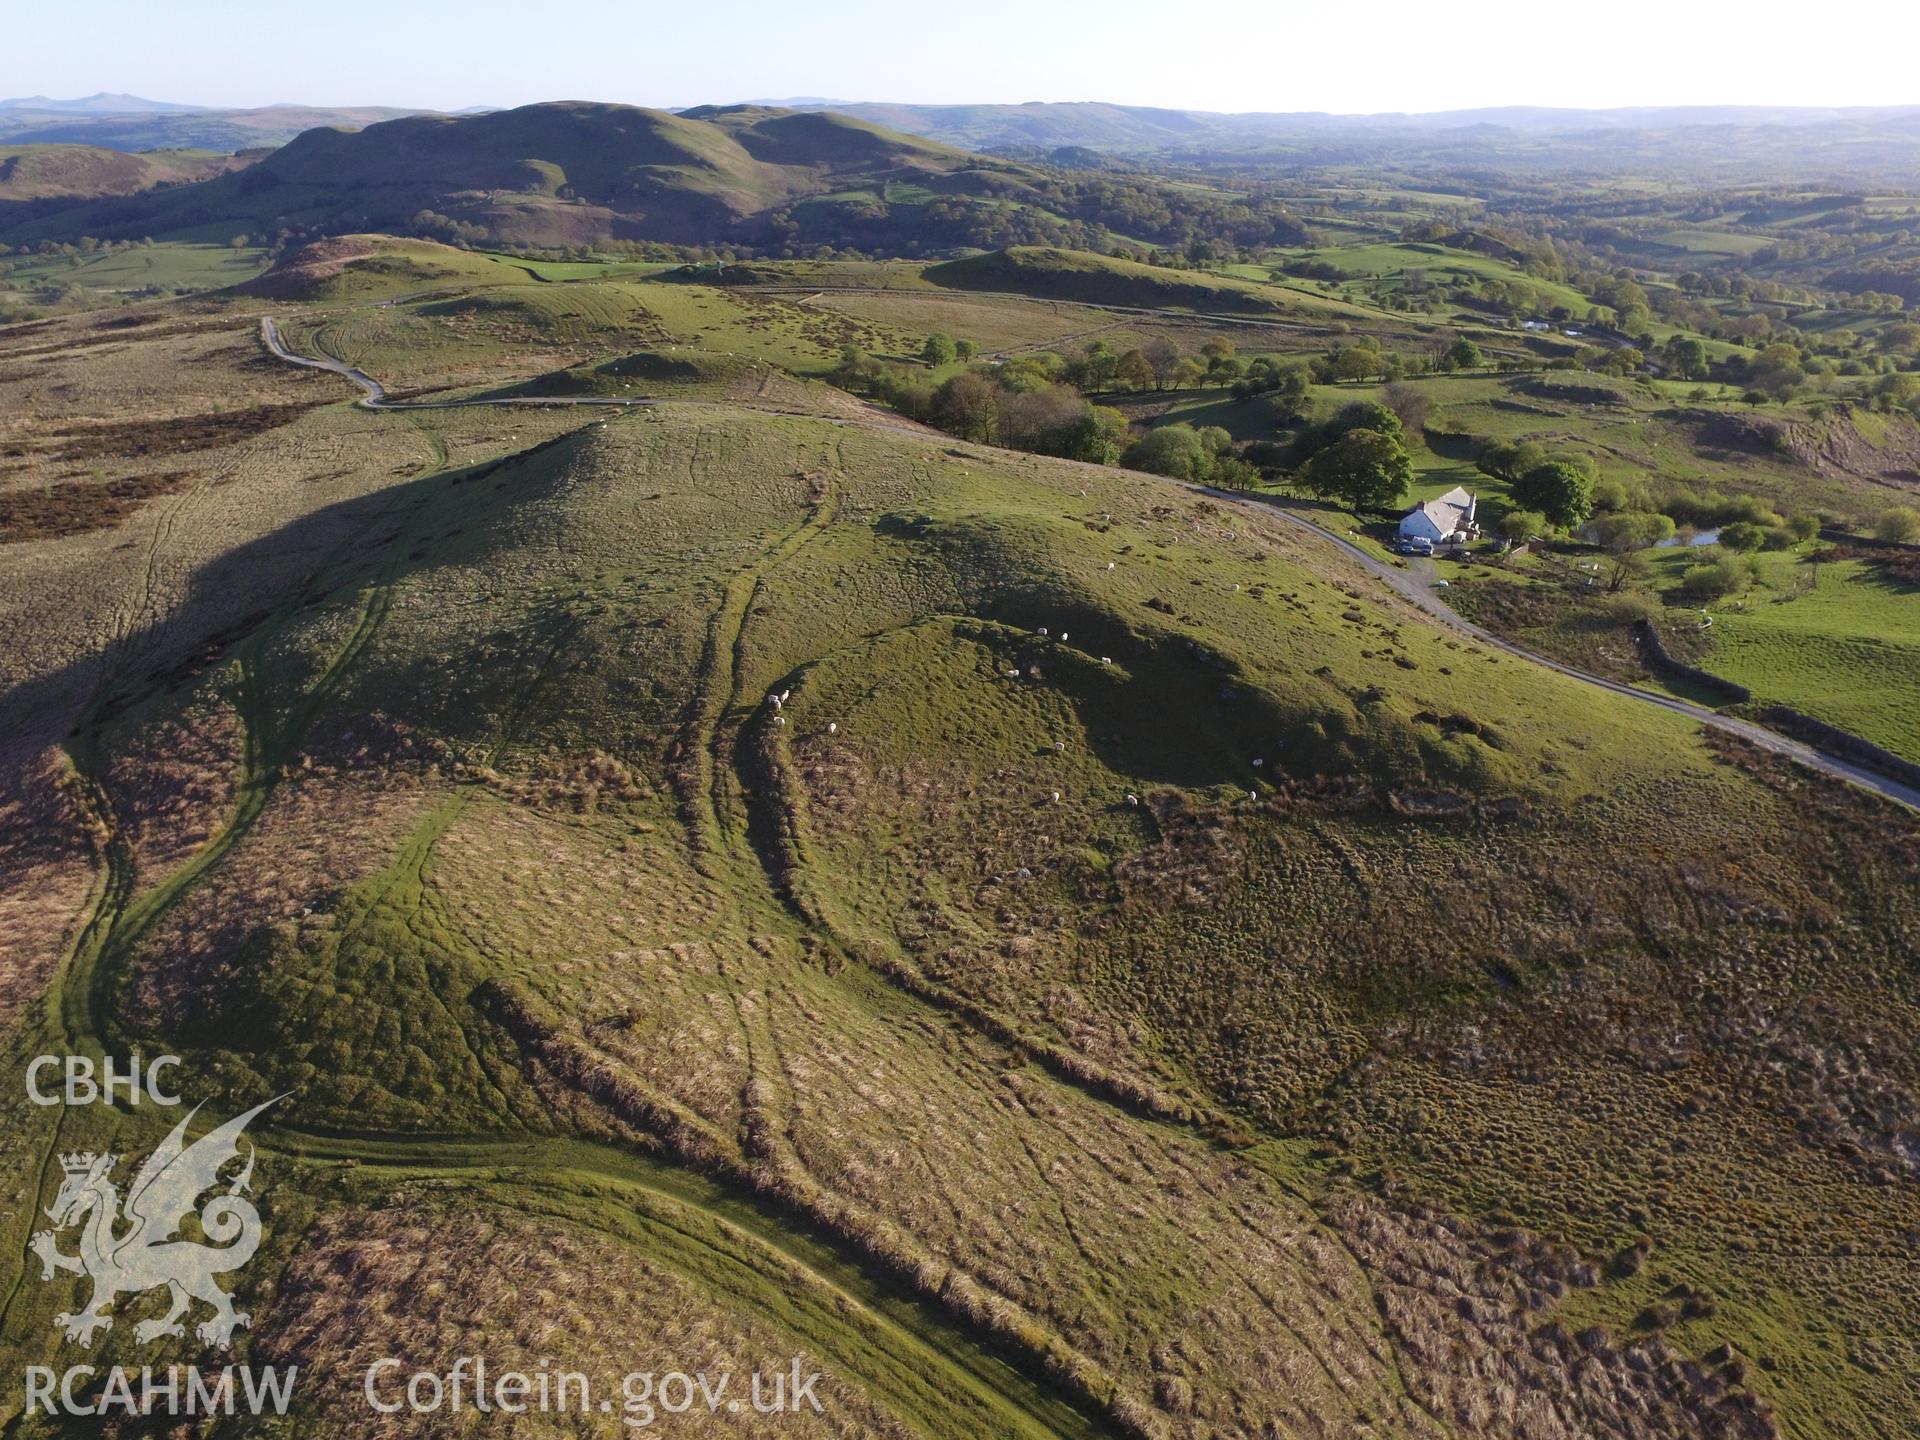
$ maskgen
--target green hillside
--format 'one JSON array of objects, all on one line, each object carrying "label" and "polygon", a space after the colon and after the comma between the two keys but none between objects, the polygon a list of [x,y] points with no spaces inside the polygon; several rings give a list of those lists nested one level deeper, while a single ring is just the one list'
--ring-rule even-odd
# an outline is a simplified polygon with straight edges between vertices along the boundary
[{"label": "green hillside", "polygon": [[1290,311],[1317,312],[1330,316],[1365,314],[1355,306],[1230,276],[1198,271],[1177,271],[1124,258],[1048,247],[1017,247],[937,264],[925,270],[927,280],[956,289],[1007,291],[1037,297],[1097,304],[1176,309],[1267,317]]}]

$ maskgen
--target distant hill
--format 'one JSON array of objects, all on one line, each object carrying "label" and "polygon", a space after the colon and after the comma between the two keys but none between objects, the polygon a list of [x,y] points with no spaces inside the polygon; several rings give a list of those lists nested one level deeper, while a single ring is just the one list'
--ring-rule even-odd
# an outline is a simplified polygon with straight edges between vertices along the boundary
[{"label": "distant hill", "polygon": [[[162,149],[200,149],[230,152],[282,146],[306,130],[322,126],[355,128],[425,112],[415,109],[384,107],[324,107],[281,105],[239,110],[208,110],[167,105],[157,109],[100,111],[35,109],[35,101],[19,101],[0,106],[0,142],[83,144],[134,152]],[[88,102],[65,102],[71,107]]]},{"label": "distant hill", "polygon": [[677,114],[620,105],[562,101],[464,117],[412,115],[359,129],[313,128],[242,173],[149,196],[96,202],[0,235],[11,243],[86,234],[104,238],[177,235],[217,239],[221,232],[333,234],[378,231],[477,244],[550,249],[636,240],[787,255],[830,248],[897,254],[1039,243],[1108,249],[1122,241],[1185,242],[1196,236],[1231,237],[1235,243],[1298,243],[1304,233],[1279,205],[1143,177],[1065,173],[976,154],[841,114],[754,106],[702,107]]},{"label": "distant hill", "polygon": [[0,101],[0,111],[22,110],[66,114],[143,114],[188,113],[204,108],[146,99],[128,94],[102,92],[76,99],[60,100],[39,96]]},{"label": "distant hill", "polygon": [[1132,158],[1155,157],[1222,166],[1332,164],[1387,158],[1411,164],[1499,164],[1519,168],[1556,168],[1573,160],[1602,174],[1651,163],[1725,176],[1729,164],[1761,177],[1841,165],[1907,175],[1920,160],[1920,107],[1805,108],[1765,106],[1674,106],[1600,110],[1499,107],[1417,114],[1221,113],[1084,102],[1007,104],[922,105],[864,102],[835,106],[839,111],[907,132],[978,150],[1027,157],[1073,148]]}]

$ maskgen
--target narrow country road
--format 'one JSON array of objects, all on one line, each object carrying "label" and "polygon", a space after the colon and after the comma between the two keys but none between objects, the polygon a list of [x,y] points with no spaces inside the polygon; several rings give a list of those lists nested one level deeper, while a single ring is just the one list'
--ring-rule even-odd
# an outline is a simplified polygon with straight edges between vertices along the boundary
[{"label": "narrow country road", "polygon": [[585,397],[488,397],[426,401],[395,401],[388,399],[383,385],[360,369],[331,358],[310,358],[296,354],[286,348],[271,317],[261,317],[261,337],[270,352],[283,361],[308,368],[318,369],[341,375],[359,386],[365,393],[359,404],[365,408],[387,410],[425,410],[485,406],[549,407],[554,406],[607,406],[630,408],[652,405],[654,401],[643,398]]},{"label": "narrow country road", "polygon": [[1757,724],[1662,693],[1641,689],[1584,671],[1505,640],[1457,613],[1437,595],[1428,581],[1385,562],[1322,527],[1282,502],[1203,487],[1214,498],[1245,506],[1257,506],[1339,550],[1408,601],[1456,631],[1488,647],[1557,672],[1575,680],[1692,718],[1819,772],[1856,785],[1913,808],[1920,809],[1920,790]]}]

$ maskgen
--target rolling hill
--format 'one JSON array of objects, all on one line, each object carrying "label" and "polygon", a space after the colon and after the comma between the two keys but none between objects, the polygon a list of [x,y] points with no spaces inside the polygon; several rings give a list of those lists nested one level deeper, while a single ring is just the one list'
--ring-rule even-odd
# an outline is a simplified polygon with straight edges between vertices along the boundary
[{"label": "rolling hill", "polygon": [[378,231],[508,247],[557,248],[633,240],[787,255],[841,248],[892,255],[1041,242],[1087,249],[1215,239],[1222,244],[1297,243],[1303,233],[1278,201],[1153,178],[1045,170],[966,152],[843,115],[755,106],[707,107],[678,114],[616,105],[564,101],[464,116],[411,116],[352,131],[326,127],[308,131],[240,174],[157,196],[101,202],[0,233],[12,243],[89,234],[103,238],[157,236],[218,241],[233,233],[343,233]]},{"label": "rolling hill", "polygon": [[[813,1359],[833,1399],[831,1435],[1199,1440],[1220,1436],[1881,1438],[1912,1426],[1904,1354],[1913,1194],[1915,833],[1910,817],[1698,734],[1692,720],[1591,688],[1450,631],[1283,516],[1146,475],[976,446],[788,385],[739,354],[724,375],[658,343],[638,369],[656,403],[623,412],[351,409],[346,382],[270,362],[252,298],[129,329],[66,319],[4,342],[40,360],[0,380],[7,400],[54,375],[91,409],[143,351],[168,411],[226,454],[168,451],[174,491],[120,528],[45,543],[1,575],[10,756],[0,1037],[10,1058],[67,1048],[176,1053],[232,1107],[293,1092],[259,1147],[267,1241],[247,1282],[245,1356],[313,1373],[301,1434],[351,1429],[363,1350],[393,1329],[437,1368],[483,1333],[493,1355],[611,1365],[622,1335]],[[138,1154],[154,1121],[130,1109],[57,1120],[14,1093],[0,1171],[26,1193],[73,1144]],[[412,335],[380,289],[346,287],[310,309],[275,300],[292,333],[376,364],[364,325]],[[609,297],[610,285],[488,281],[468,300],[416,301],[452,321]],[[8,1364],[47,1361],[65,1288],[20,1282],[0,1339]],[[95,422],[25,416],[12,440],[38,454],[113,438]],[[139,1363],[135,1327],[118,1325],[93,1352],[100,1363]],[[514,269],[406,244],[389,260]],[[768,314],[751,311],[729,350],[775,340]],[[25,1258],[32,1204],[10,1213],[7,1253]],[[194,415],[246,382],[260,406]],[[1874,1344],[1836,1353],[1835,1326]]]},{"label": "rolling hill", "polygon": [[244,168],[246,163],[237,157],[203,151],[160,151],[136,154],[84,145],[16,145],[0,143],[0,207],[29,201],[74,200],[133,195],[162,186],[194,183]]}]

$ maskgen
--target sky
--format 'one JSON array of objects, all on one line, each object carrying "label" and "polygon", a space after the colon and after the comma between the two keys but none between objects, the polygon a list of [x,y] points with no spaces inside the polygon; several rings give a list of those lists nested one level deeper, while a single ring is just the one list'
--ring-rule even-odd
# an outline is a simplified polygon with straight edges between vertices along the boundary
[{"label": "sky", "polygon": [[1789,33],[1766,23],[1766,10],[1627,0],[1577,7],[1485,0],[1461,7],[1376,0],[1361,5],[1291,0],[1152,0],[946,0],[731,0],[731,4],[639,0],[538,5],[516,0],[87,0],[0,0],[0,99],[39,94],[65,99],[106,90],[219,108],[287,102],[456,109],[574,98],[668,107],[794,97],[934,103],[1092,100],[1212,111],[1414,112],[1516,104],[1585,107],[1704,104],[1883,105],[1920,103],[1920,78],[1907,43],[1863,44],[1860,26],[1796,23]]}]

